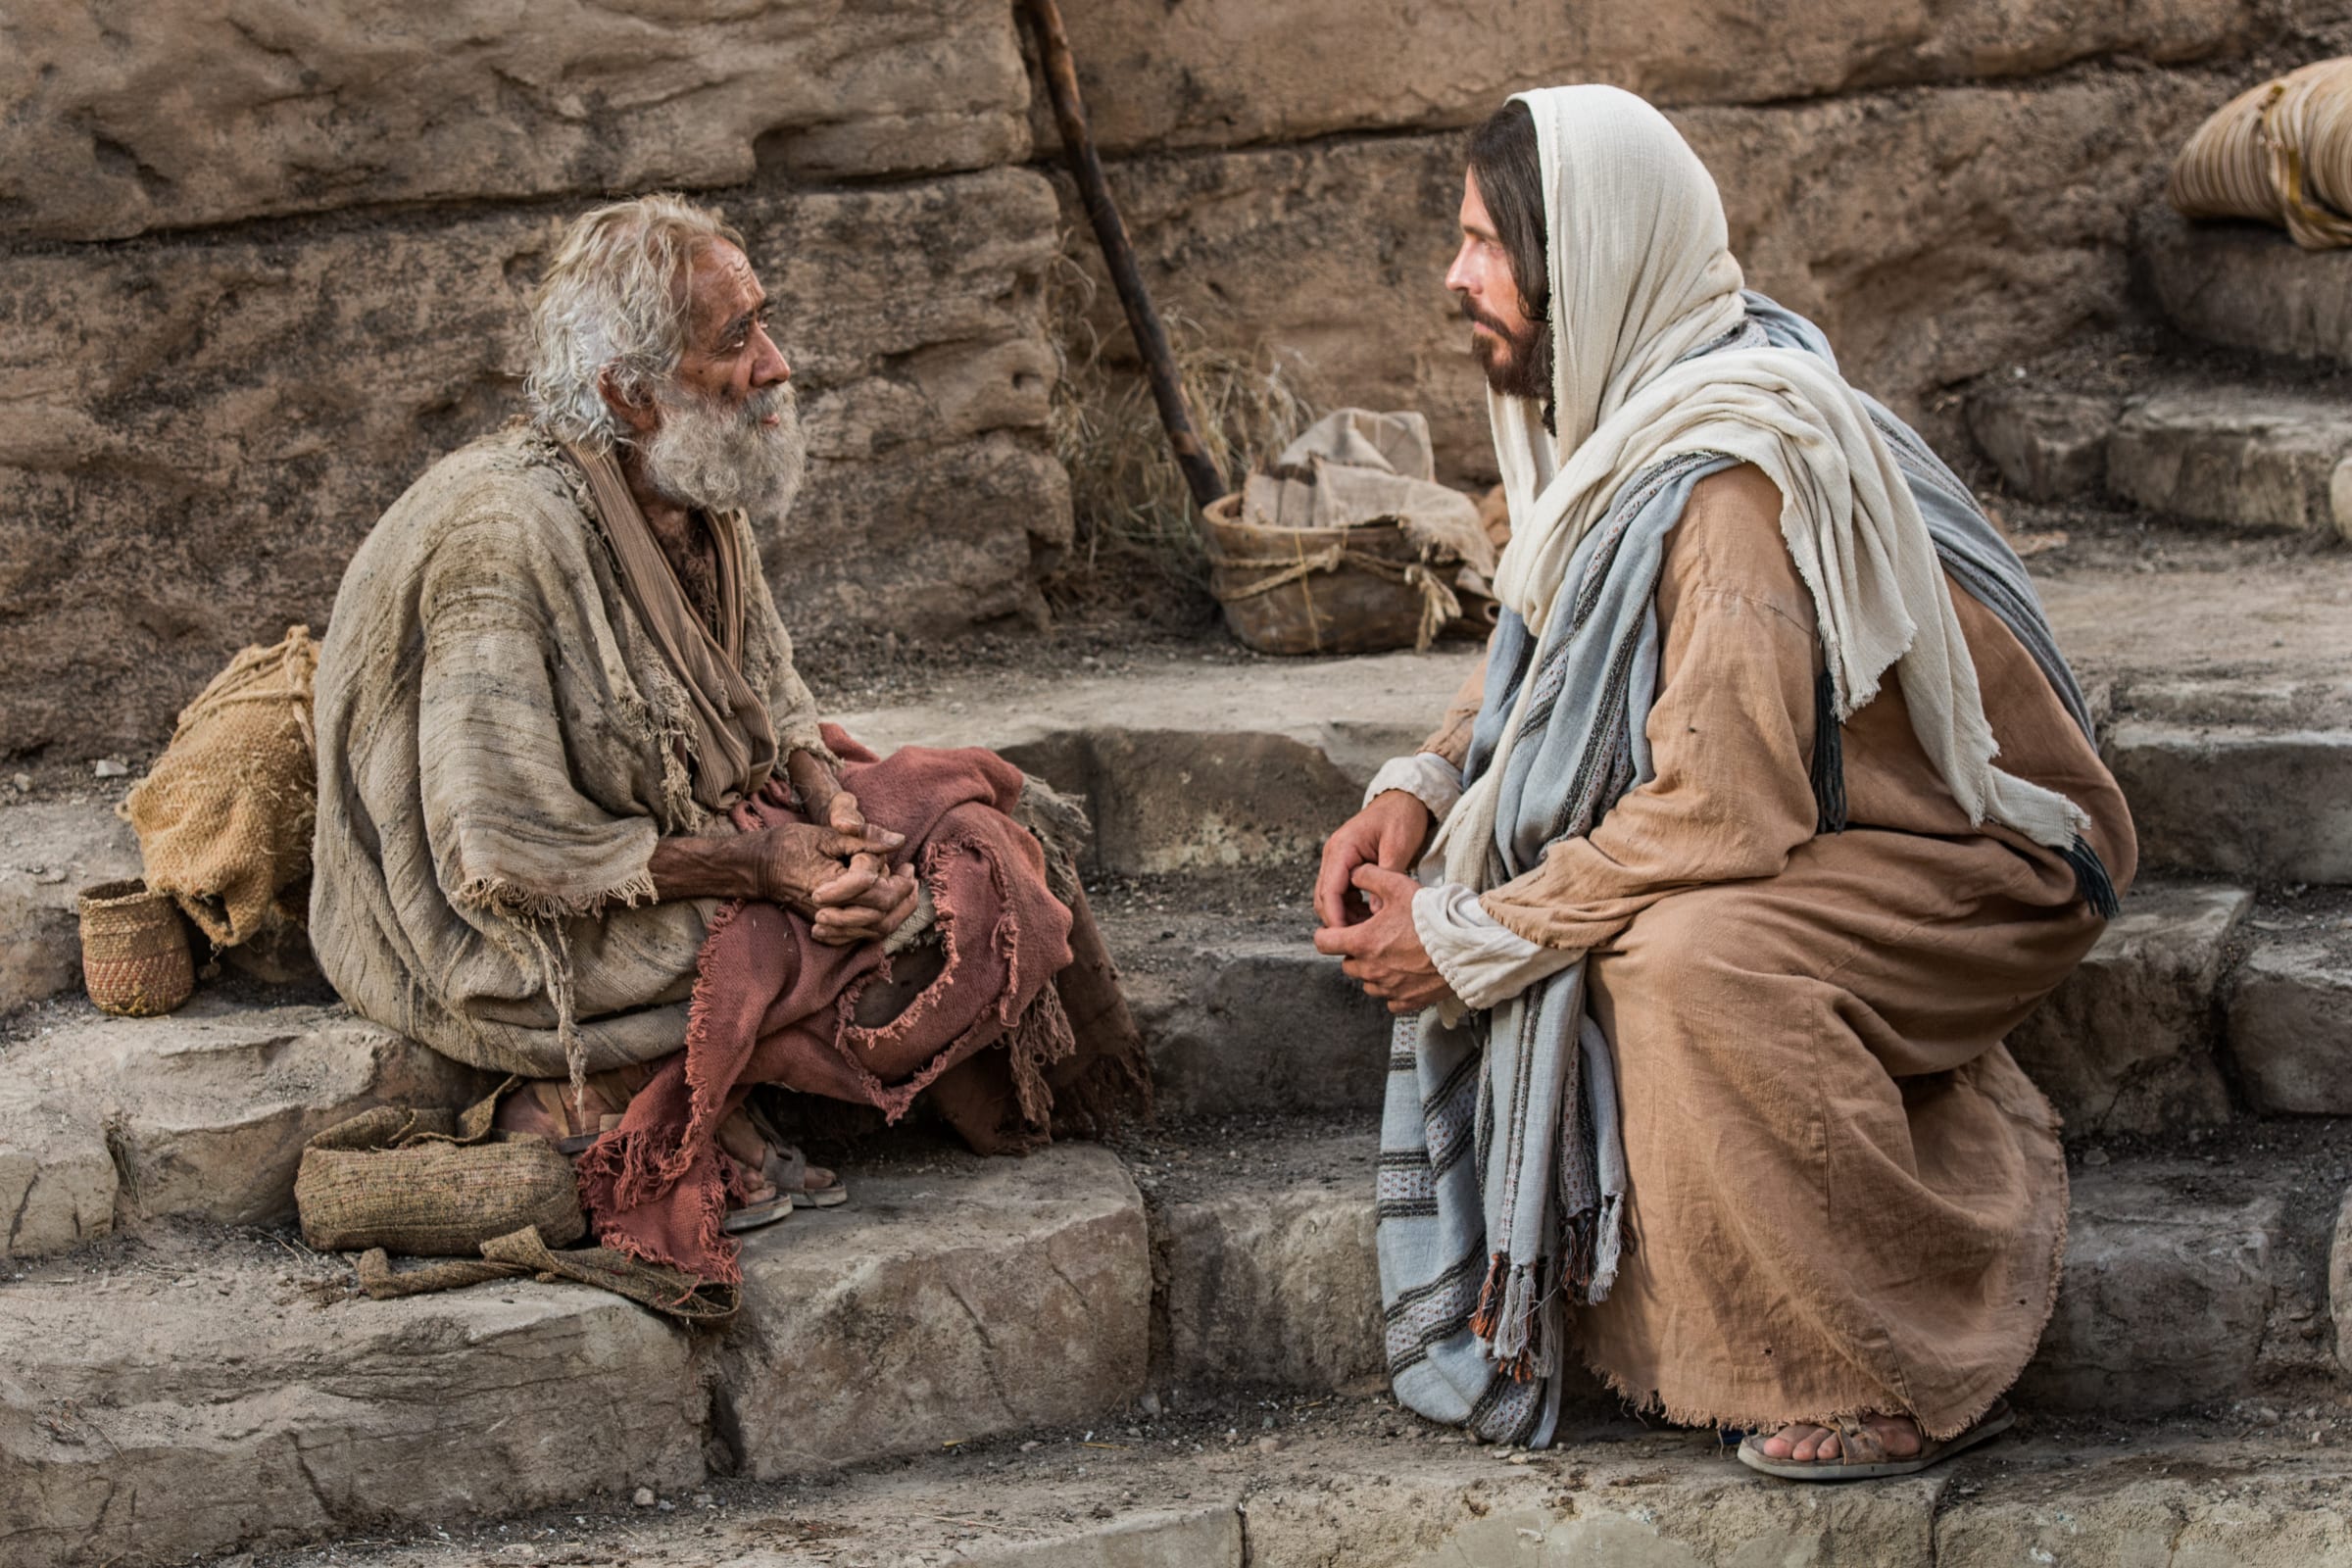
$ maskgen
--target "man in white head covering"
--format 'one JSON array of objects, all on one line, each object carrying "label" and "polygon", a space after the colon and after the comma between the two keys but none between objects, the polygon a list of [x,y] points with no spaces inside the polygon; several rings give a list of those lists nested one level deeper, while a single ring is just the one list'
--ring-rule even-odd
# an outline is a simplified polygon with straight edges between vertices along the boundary
[{"label": "man in white head covering", "polygon": [[1453,289],[1473,326],[1514,534],[1495,576],[1504,612],[1484,664],[1418,755],[1389,763],[1324,852],[1317,944],[1399,1016],[1379,1175],[1381,1260],[1392,1378],[1407,1405],[1498,1442],[1548,1442],[1573,1359],[1669,1420],[1745,1430],[1744,1462],[1801,1480],[1905,1474],[1995,1432],[2055,1298],[2067,1191],[2055,1115],[2001,1041],[2087,952],[2136,862],[2131,821],[2023,568],[1949,470],[1891,414],[1844,381],[1817,329],[1743,287],[1713,180],[1663,116],[1625,92],[1585,86],[1521,94],[1472,135]]}]

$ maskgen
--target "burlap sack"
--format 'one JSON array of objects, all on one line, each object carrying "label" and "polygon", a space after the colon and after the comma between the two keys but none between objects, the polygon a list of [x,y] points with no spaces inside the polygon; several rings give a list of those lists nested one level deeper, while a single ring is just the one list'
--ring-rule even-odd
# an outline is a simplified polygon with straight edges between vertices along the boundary
[{"label": "burlap sack", "polygon": [[2317,250],[2352,245],[2352,58],[2318,62],[2246,91],[2215,113],[2189,139],[2172,168],[2167,199],[2188,218],[2244,219],[2283,225],[2299,247]]},{"label": "burlap sack", "polygon": [[169,749],[147,777],[135,784],[122,809],[138,836],[147,885],[169,895],[217,947],[232,947],[304,919],[317,794],[311,698],[318,654],[305,627],[297,625],[276,646],[247,648],[182,711]]},{"label": "burlap sack", "polygon": [[382,1250],[416,1256],[477,1257],[484,1244],[531,1227],[552,1247],[574,1241],[587,1232],[570,1161],[542,1139],[496,1133],[491,1126],[497,1102],[511,1083],[462,1115],[380,1106],[315,1135],[304,1152],[294,1191],[304,1240],[319,1250]]}]

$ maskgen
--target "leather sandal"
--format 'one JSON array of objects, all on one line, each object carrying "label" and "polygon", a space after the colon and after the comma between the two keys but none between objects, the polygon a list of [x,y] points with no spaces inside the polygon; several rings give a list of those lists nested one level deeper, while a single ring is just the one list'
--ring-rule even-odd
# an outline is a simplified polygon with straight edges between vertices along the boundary
[{"label": "leather sandal", "polygon": [[1771,1434],[1749,1434],[1739,1444],[1738,1458],[1749,1468],[1783,1479],[1805,1482],[1868,1480],[1912,1475],[2004,1432],[2014,1424],[2014,1413],[2004,1398],[1998,1399],[1974,1425],[1943,1443],[1925,1441],[1918,1454],[1897,1458],[1889,1456],[1874,1431],[1860,1418],[1840,1415],[1811,1424],[1835,1431],[1841,1449],[1837,1457],[1799,1460],[1792,1457],[1776,1459],[1764,1453],[1761,1446]]},{"label": "leather sandal", "polygon": [[[791,1194],[799,1207],[829,1208],[847,1201],[848,1194],[836,1172],[808,1165],[803,1151],[786,1141],[755,1101],[747,1098],[738,1113],[745,1117],[752,1132],[764,1147],[760,1166],[762,1178],[780,1191]],[[813,1175],[817,1185],[809,1185]]]}]

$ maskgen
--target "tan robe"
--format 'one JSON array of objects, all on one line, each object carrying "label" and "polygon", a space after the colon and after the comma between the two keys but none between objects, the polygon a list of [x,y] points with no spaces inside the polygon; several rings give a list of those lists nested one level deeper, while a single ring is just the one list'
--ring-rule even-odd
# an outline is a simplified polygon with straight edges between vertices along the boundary
[{"label": "tan robe", "polygon": [[[1933,1437],[1964,1429],[2015,1379],[2030,1357],[2053,1303],[2066,1231],[2066,1176],[2054,1112],[2000,1042],[2081,959],[2101,930],[2061,858],[2003,830],[1972,828],[1919,747],[1895,680],[1842,730],[1850,830],[1820,836],[1809,775],[1819,651],[1811,601],[1779,535],[1780,495],[1756,468],[1743,466],[1701,481],[1668,545],[1657,602],[1663,644],[1658,693],[1646,726],[1657,776],[1620,801],[1591,836],[1554,845],[1543,864],[1482,897],[1494,917],[1538,944],[1591,951],[1592,1006],[1616,1049],[1632,1200],[1630,1252],[1608,1300],[1576,1316],[1587,1360],[1619,1393],[1679,1422],[1757,1427],[1867,1410],[1912,1412]],[[2005,769],[2064,793],[2092,816],[2089,836],[2121,892],[2135,870],[2136,844],[2121,793],[2028,654],[1990,611],[1952,590]],[[1425,748],[1461,761],[1482,679],[1474,676]]]}]

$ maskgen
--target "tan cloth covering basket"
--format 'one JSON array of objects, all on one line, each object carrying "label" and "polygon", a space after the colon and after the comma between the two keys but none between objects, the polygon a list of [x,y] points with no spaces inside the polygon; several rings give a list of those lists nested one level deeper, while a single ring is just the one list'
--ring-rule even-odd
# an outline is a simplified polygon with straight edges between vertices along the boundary
[{"label": "tan cloth covering basket", "polygon": [[[1493,621],[1486,593],[1496,556],[1473,500],[1436,481],[1428,421],[1416,411],[1384,414],[1349,408],[1328,414],[1294,440],[1265,471],[1250,474],[1243,488],[1204,509],[1204,543],[1211,566],[1211,587],[1237,639],[1256,651],[1284,655],[1367,653],[1408,647],[1425,651],[1446,628],[1460,623],[1480,633]],[[1466,618],[1463,595],[1478,608]]]},{"label": "tan cloth covering basket", "polygon": [[135,879],[98,884],[83,890],[78,897],[83,974],[88,995],[102,1011],[138,1018],[169,1013],[183,1004],[194,991],[194,968],[188,939],[178,910],[170,896],[149,889],[143,881]]},{"label": "tan cloth covering basket", "polygon": [[167,753],[129,794],[122,810],[137,833],[148,886],[175,897],[185,914],[220,948],[233,948],[270,932],[305,923],[312,834],[316,816],[316,770],[312,709],[318,651],[305,626],[296,625],[275,646],[247,648],[183,710]]},{"label": "tan cloth covering basket", "polygon": [[2242,93],[2214,114],[2185,143],[2171,172],[2166,195],[2175,209],[2191,218],[2250,220],[2283,225],[2298,246],[2315,250],[2352,246],[2352,59],[2334,59],[2312,64]]},{"label": "tan cloth covering basket", "polygon": [[549,1247],[560,1247],[587,1233],[571,1162],[541,1138],[496,1134],[491,1123],[501,1091],[462,1114],[382,1105],[315,1135],[303,1153],[294,1192],[305,1242],[321,1250],[382,1250],[416,1256],[476,1257],[485,1243],[533,1227]]}]

